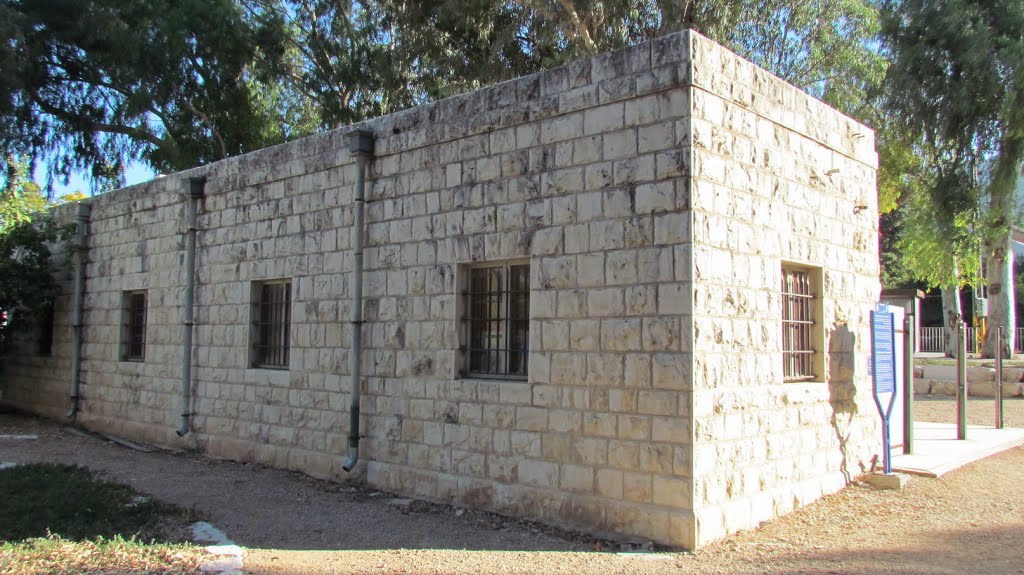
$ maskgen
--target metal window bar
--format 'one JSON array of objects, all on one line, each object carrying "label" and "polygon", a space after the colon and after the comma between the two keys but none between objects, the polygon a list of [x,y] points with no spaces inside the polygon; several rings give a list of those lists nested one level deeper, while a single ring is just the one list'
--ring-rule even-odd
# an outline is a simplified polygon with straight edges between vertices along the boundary
[{"label": "metal window bar", "polygon": [[289,361],[290,295],[290,282],[261,284],[256,318],[255,365],[263,367],[286,367]]},{"label": "metal window bar", "polygon": [[125,360],[144,361],[146,338],[146,293],[133,293],[127,295],[126,333]]},{"label": "metal window bar", "polygon": [[529,265],[510,265],[505,266],[477,268],[470,271],[469,289],[465,294],[468,298],[466,323],[468,348],[468,372],[472,375],[526,378],[528,369],[529,309]]},{"label": "metal window bar", "polygon": [[812,304],[814,297],[811,290],[809,275],[805,272],[783,269],[782,294],[783,314],[782,321],[784,380],[789,381],[811,380],[815,377],[813,362],[815,352],[812,342],[814,323]]}]

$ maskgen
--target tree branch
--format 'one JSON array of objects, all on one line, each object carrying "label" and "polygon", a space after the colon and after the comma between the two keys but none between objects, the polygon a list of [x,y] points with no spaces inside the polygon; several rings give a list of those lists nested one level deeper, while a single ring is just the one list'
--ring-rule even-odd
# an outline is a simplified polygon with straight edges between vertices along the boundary
[{"label": "tree branch", "polygon": [[215,126],[209,119],[207,115],[196,108],[192,103],[186,100],[184,102],[188,109],[194,113],[200,120],[202,124],[206,125],[211,132],[217,142],[220,149],[222,159],[228,157],[226,145],[220,133]]},{"label": "tree branch", "polygon": [[596,54],[598,50],[590,32],[581,20],[575,8],[572,4],[571,0],[558,0],[561,6],[568,16],[572,25],[575,29],[578,37],[581,39],[587,52],[592,54]]},{"label": "tree branch", "polygon": [[147,142],[159,148],[167,147],[167,141],[146,130],[130,126],[94,121],[72,114],[53,105],[43,99],[33,95],[33,102],[37,105],[46,113],[66,122],[78,125],[94,131],[116,134],[125,135],[140,141]]}]

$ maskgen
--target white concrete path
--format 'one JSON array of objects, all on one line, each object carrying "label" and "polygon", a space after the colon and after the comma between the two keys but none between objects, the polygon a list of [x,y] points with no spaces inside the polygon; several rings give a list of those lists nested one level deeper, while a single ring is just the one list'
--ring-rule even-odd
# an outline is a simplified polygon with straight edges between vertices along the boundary
[{"label": "white concrete path", "polygon": [[1020,428],[995,429],[991,427],[979,426],[967,426],[965,440],[957,440],[957,426],[953,424],[922,422],[914,421],[914,441],[912,454],[902,454],[903,447],[894,448],[892,460],[893,471],[932,477],[937,477],[970,463],[998,453],[1024,444],[1024,429]]}]

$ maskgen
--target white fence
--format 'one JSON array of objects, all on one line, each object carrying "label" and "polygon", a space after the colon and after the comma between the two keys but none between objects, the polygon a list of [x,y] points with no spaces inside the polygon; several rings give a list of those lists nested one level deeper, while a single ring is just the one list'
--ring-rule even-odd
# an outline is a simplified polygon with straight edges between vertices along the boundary
[{"label": "white fence", "polygon": [[[918,338],[918,351],[923,352],[941,352],[945,351],[944,328],[940,327],[923,327],[919,329]],[[1024,352],[1024,328],[1016,328],[1015,341],[1015,352]],[[968,326],[967,331],[968,348],[972,348],[975,340],[975,328]]]}]

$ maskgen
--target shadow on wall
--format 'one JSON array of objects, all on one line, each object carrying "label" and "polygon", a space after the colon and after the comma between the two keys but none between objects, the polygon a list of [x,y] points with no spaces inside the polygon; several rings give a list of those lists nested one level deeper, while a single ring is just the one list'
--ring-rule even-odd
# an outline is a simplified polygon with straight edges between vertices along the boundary
[{"label": "shadow on wall", "polygon": [[[828,381],[832,413],[830,422],[839,443],[839,449],[842,456],[841,471],[847,484],[853,479],[849,467],[848,442],[853,428],[852,424],[858,410],[855,399],[856,394],[855,375],[855,362],[856,334],[845,323],[837,325],[830,334],[828,345],[829,360]],[[865,471],[861,468],[860,473]]]}]

